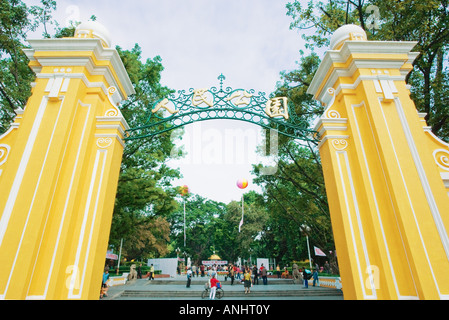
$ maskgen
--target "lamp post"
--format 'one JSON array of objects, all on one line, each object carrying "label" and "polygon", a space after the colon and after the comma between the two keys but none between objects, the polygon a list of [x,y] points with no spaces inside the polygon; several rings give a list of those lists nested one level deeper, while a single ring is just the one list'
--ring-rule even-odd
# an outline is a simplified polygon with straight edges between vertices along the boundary
[{"label": "lamp post", "polygon": [[119,253],[118,262],[117,271],[117,275],[119,272],[120,265],[121,255],[123,242],[123,238],[121,238]]},{"label": "lamp post", "polygon": [[186,207],[185,198],[184,201],[184,248],[186,245]]},{"label": "lamp post", "polygon": [[302,224],[301,227],[301,231],[306,235],[307,245],[308,254],[309,260],[310,269],[312,269],[311,258],[309,242],[308,234],[310,231],[311,230],[310,227],[304,224]]},{"label": "lamp post", "polygon": [[184,271],[187,271],[187,252],[185,251],[183,251],[184,260],[183,264],[185,265],[183,267]]},{"label": "lamp post", "polygon": [[187,197],[189,193],[189,189],[188,186],[185,185],[180,188],[181,195],[184,199],[183,207],[184,211],[184,248],[186,245],[186,195]]}]

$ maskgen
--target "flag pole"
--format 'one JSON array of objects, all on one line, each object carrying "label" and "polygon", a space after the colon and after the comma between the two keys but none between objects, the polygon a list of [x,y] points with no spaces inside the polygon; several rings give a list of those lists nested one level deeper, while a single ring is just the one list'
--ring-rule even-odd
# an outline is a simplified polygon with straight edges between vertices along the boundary
[{"label": "flag pole", "polygon": [[244,196],[242,193],[242,216],[241,220],[239,224],[239,234],[241,230],[241,228],[242,224],[243,226],[244,210]]},{"label": "flag pole", "polygon": [[186,245],[186,202],[184,197],[184,248]]}]

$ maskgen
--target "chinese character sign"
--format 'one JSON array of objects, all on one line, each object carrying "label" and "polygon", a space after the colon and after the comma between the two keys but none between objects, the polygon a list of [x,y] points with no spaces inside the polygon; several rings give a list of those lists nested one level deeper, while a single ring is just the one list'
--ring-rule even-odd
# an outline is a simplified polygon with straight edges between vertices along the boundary
[{"label": "chinese character sign", "polygon": [[266,104],[266,106],[265,111],[268,116],[273,117],[283,116],[287,121],[288,117],[288,109],[287,98],[285,97],[277,97],[269,100]]}]

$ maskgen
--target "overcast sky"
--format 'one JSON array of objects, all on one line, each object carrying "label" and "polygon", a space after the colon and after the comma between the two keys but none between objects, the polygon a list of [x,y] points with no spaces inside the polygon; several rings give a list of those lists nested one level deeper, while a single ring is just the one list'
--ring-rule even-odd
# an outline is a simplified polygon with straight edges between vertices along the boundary
[{"label": "overcast sky", "polygon": [[[193,88],[208,88],[219,85],[218,77],[222,72],[226,78],[223,86],[266,92],[267,96],[274,90],[281,71],[295,69],[304,43],[297,31],[288,29],[292,18],[286,16],[286,4],[290,1],[280,0],[132,0],[125,1],[107,0],[57,0],[57,11],[53,16],[63,27],[71,20],[86,21],[93,15],[110,31],[113,46],[118,45],[125,49],[131,49],[136,42],[141,46],[144,59],[160,56],[165,69],[162,74],[162,85],[177,90]],[[261,161],[254,150],[261,139],[259,126],[240,121],[213,120],[186,126],[186,133],[182,143],[189,156],[181,160],[171,162],[173,167],[180,167],[184,178],[175,184],[187,184],[192,192],[216,201],[228,202],[241,199],[242,191],[236,187],[237,178],[249,179],[249,187],[244,190],[261,190],[252,183],[251,164]],[[29,5],[38,2],[34,0],[24,0]]]}]

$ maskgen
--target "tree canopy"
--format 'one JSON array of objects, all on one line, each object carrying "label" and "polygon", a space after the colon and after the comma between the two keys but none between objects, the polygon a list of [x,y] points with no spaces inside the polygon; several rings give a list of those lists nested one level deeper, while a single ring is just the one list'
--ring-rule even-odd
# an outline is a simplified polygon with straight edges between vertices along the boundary
[{"label": "tree canopy", "polygon": [[[421,53],[413,63],[414,68],[407,80],[411,87],[412,97],[419,111],[427,114],[426,119],[434,134],[444,140],[449,142],[449,133],[448,80],[449,72],[447,66],[449,35],[449,3],[445,0],[368,0],[343,0],[321,1],[311,0],[305,5],[303,1],[294,1],[287,4],[287,15],[292,18],[291,29],[300,30],[306,42],[306,48],[313,51],[322,48],[327,48],[331,34],[340,26],[351,23],[359,25],[367,32],[369,40],[400,41],[418,41],[414,51]],[[291,71],[283,77],[287,81],[308,86],[307,77]]]}]

